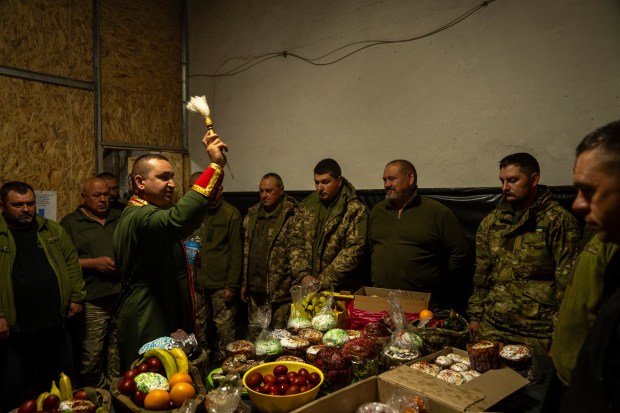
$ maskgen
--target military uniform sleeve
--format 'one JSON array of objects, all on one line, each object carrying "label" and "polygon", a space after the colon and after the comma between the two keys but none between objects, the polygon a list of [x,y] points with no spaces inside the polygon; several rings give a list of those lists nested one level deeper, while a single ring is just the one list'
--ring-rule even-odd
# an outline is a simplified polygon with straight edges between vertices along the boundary
[{"label": "military uniform sleeve", "polygon": [[249,253],[250,239],[249,232],[249,213],[243,218],[242,229],[244,234],[243,239],[243,259],[242,264],[243,266],[242,271],[242,275],[241,286],[248,288],[248,275]]},{"label": "military uniform sleeve", "polygon": [[83,279],[77,251],[69,236],[63,228],[59,227],[62,232],[60,237],[62,245],[62,249],[68,272],[69,281],[71,288],[71,296],[70,301],[74,303],[80,303],[84,301],[86,295],[85,288],[85,284]]},{"label": "military uniform sleeve", "polygon": [[310,275],[311,268],[307,249],[306,248],[306,243],[304,227],[304,212],[303,207],[298,215],[297,213],[292,219],[289,240],[289,258],[293,280],[292,281],[293,285],[302,283],[300,282],[305,276]]},{"label": "military uniform sleeve", "polygon": [[364,255],[367,251],[369,214],[364,205],[360,204],[351,216],[349,222],[345,224],[348,226],[346,233],[345,244],[330,264],[324,268],[319,277],[323,288],[328,289],[334,288],[339,284],[350,274],[358,270],[363,261]]},{"label": "military uniform sleeve", "polygon": [[575,217],[567,211],[562,210],[562,213],[557,215],[549,232],[551,252],[554,258],[555,264],[556,296],[558,304],[562,301],[568,280],[568,276],[572,271],[580,251],[581,232]]},{"label": "military uniform sleeve", "polygon": [[237,210],[233,208],[229,223],[229,239],[231,252],[228,271],[227,288],[238,290],[240,286],[240,281],[243,258],[243,251],[242,230],[241,215]]},{"label": "military uniform sleeve", "polygon": [[476,268],[473,283],[473,292],[469,300],[467,313],[472,321],[480,321],[484,313],[484,306],[485,300],[491,285],[491,278],[493,270],[492,256],[489,241],[489,234],[490,226],[493,221],[492,216],[488,216],[481,222],[476,235]]}]

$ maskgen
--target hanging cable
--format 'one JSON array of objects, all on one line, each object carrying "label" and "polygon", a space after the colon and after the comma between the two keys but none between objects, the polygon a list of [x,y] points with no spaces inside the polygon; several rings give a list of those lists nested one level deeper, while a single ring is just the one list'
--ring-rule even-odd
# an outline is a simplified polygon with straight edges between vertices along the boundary
[{"label": "hanging cable", "polygon": [[[388,44],[394,44],[410,42],[422,39],[437,34],[454,26],[469,17],[495,0],[487,0],[449,22],[431,31],[424,34],[408,38],[396,40],[365,40],[353,42],[342,46],[320,56],[313,58],[304,57],[300,55],[288,51],[267,53],[260,56],[254,57],[250,60],[223,73],[203,74],[198,74],[192,75],[189,77],[220,77],[233,76],[246,71],[255,66],[268,60],[280,57],[286,58],[290,56],[316,66],[325,66],[337,63],[361,51],[371,47]],[[360,44],[364,45],[338,58],[324,62],[319,61],[341,50]],[[221,66],[231,59],[227,59]]]}]

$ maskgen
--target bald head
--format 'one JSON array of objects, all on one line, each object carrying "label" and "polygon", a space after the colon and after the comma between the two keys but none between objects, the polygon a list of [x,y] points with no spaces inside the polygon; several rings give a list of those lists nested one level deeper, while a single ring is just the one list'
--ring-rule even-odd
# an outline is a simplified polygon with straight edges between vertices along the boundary
[{"label": "bald head", "polygon": [[90,213],[98,217],[102,218],[106,217],[109,211],[110,199],[110,194],[107,182],[104,179],[96,177],[91,177],[86,180],[83,186],[82,192],[81,194],[83,202],[83,208],[85,209]]}]

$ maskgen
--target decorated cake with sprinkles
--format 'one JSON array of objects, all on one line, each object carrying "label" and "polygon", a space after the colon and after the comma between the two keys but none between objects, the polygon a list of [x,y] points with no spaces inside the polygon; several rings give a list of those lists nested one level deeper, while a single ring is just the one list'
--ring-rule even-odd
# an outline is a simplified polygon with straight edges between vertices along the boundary
[{"label": "decorated cake with sprinkles", "polygon": [[531,364],[532,355],[530,350],[527,346],[518,344],[511,344],[509,345],[505,345],[500,352],[499,356],[504,363],[508,366],[515,369],[519,370],[523,370],[528,368]]}]

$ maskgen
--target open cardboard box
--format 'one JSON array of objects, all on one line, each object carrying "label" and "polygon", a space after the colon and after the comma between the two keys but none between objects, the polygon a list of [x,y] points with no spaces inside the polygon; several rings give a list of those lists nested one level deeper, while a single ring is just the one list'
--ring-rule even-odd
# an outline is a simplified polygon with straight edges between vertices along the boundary
[{"label": "open cardboard box", "polygon": [[[399,291],[395,290],[372,287],[363,287],[354,293],[354,308],[369,312],[377,312],[386,311],[391,307],[386,299],[391,291]],[[419,292],[400,290],[401,298],[400,303],[403,310],[409,313],[416,313],[428,308],[431,294]]]},{"label": "open cardboard box", "polygon": [[[515,371],[507,367],[487,371],[478,377],[461,385],[455,385],[404,365],[382,374],[384,380],[396,383],[407,383],[407,387],[422,393],[431,399],[436,400],[455,409],[460,412],[469,411],[485,411],[509,395],[515,392],[530,382]],[[453,352],[467,357],[467,352],[459,349],[447,347],[440,351],[415,360],[414,362],[424,361],[433,362],[436,357]]]},{"label": "open cardboard box", "polygon": [[[400,388],[407,388],[406,385],[394,383],[384,380],[381,375],[371,377],[346,387],[303,406],[290,413],[324,413],[328,412],[349,413],[355,413],[360,405],[370,402],[379,402],[386,403],[389,399],[394,391]],[[459,413],[459,411],[438,401],[426,398],[428,411],[432,413]]]},{"label": "open cardboard box", "polygon": [[[295,413],[324,413],[328,411],[337,411],[341,413],[354,413],[361,404],[375,401],[386,402],[394,391],[399,388],[409,389],[427,398],[430,412],[435,413],[478,412],[485,411],[509,395],[530,383],[518,373],[507,367],[495,370],[491,370],[472,380],[459,386],[451,384],[419,371],[413,369],[408,365],[403,365],[399,367],[374,377],[361,381],[297,409]],[[450,348],[446,348],[441,351],[416,360],[432,362],[437,356],[452,352],[463,355],[467,355],[466,351]]]}]

